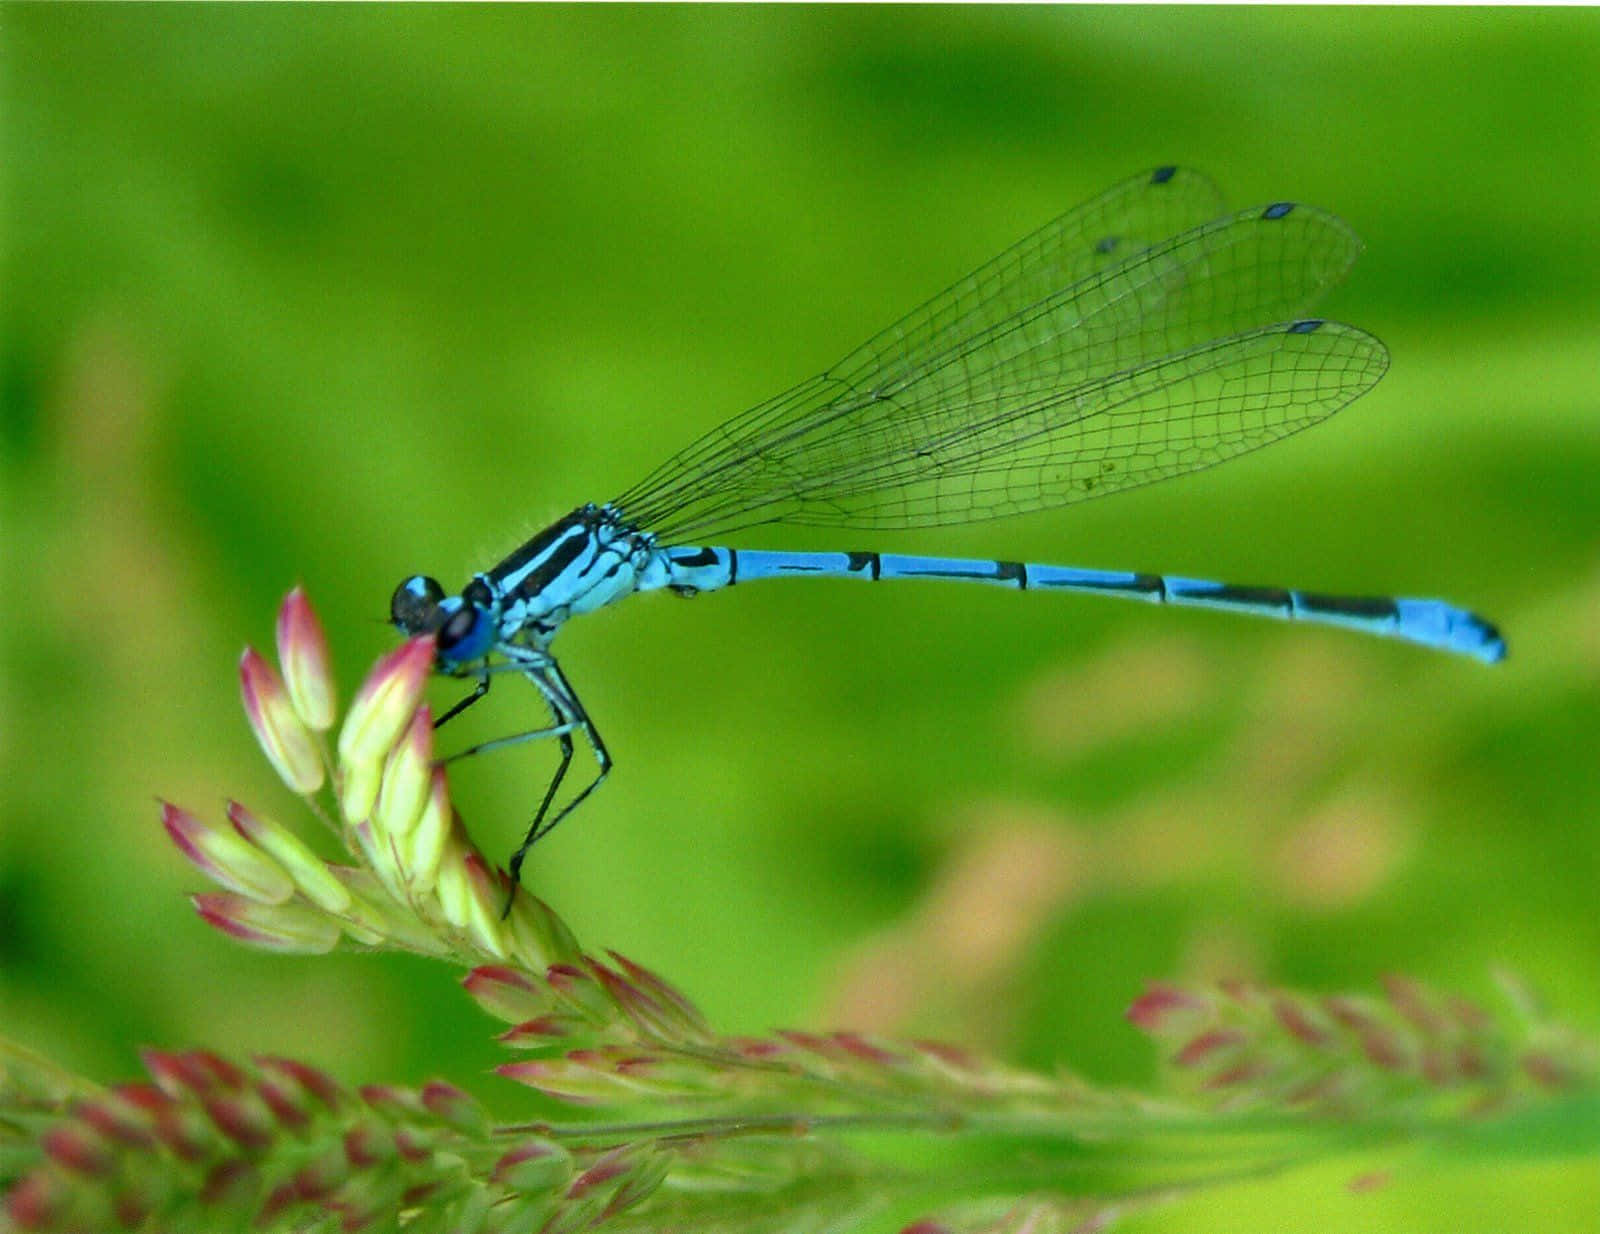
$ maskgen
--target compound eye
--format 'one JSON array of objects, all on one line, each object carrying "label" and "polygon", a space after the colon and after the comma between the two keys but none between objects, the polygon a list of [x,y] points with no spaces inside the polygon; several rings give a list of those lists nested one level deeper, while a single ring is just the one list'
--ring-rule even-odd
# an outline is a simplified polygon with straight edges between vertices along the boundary
[{"label": "compound eye", "polygon": [[391,599],[391,621],[398,629],[413,636],[426,632],[436,617],[436,611],[445,594],[440,584],[429,576],[409,576],[398,585]]},{"label": "compound eye", "polygon": [[436,643],[441,660],[456,663],[478,659],[488,652],[492,634],[492,623],[486,610],[474,605],[464,604],[449,615],[438,629]]}]

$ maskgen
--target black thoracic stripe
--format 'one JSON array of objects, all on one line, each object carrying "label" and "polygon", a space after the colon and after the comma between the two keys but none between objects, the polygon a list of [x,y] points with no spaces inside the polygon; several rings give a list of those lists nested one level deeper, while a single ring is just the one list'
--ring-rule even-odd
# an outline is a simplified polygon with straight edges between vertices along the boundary
[{"label": "black thoracic stripe", "polygon": [[1299,592],[1297,596],[1301,607],[1310,611],[1359,617],[1392,618],[1397,617],[1398,611],[1393,600],[1388,598],[1372,597],[1333,596],[1316,593]]},{"label": "black thoracic stripe", "polygon": [[729,575],[728,582],[730,586],[736,584],[738,571],[738,557],[737,550],[730,548],[727,550],[728,556],[728,561]]},{"label": "black thoracic stripe", "polygon": [[1020,590],[1027,590],[1028,582],[1025,563],[1013,561],[996,561],[997,571],[995,578],[1002,580],[1016,582]]},{"label": "black thoracic stripe", "polygon": [[852,551],[847,553],[848,568],[851,573],[858,573],[865,569],[873,581],[877,581],[880,577],[881,571],[881,558],[877,552],[869,551]]},{"label": "black thoracic stripe", "polygon": [[544,560],[517,585],[517,593],[529,598],[538,595],[575,560],[592,543],[592,537],[587,529],[574,527],[569,532],[567,538],[553,547]]},{"label": "black thoracic stripe", "polygon": [[496,566],[491,575],[497,583],[518,572],[549,549],[553,544],[580,523],[577,514],[571,514],[550,525],[520,547]]}]

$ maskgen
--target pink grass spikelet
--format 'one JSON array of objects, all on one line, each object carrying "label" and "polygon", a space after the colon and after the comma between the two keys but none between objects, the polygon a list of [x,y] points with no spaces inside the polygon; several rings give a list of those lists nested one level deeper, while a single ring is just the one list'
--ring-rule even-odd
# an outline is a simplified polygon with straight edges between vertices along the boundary
[{"label": "pink grass spikelet", "polygon": [[417,825],[432,786],[434,766],[431,713],[425,704],[418,707],[403,735],[390,754],[383,771],[373,821],[380,826],[391,844],[401,844]]},{"label": "pink grass spikelet", "polygon": [[478,1102],[460,1088],[440,1080],[431,1080],[423,1085],[420,1094],[422,1104],[428,1112],[445,1125],[465,1136],[476,1137],[484,1135],[490,1126],[488,1116]]},{"label": "pink grass spikelet", "polygon": [[239,668],[242,695],[247,717],[262,749],[286,785],[299,795],[309,795],[321,787],[325,779],[325,767],[315,739],[296,711],[281,677],[263,657],[252,648],[247,647],[241,656]]},{"label": "pink grass spikelet", "polygon": [[248,1162],[236,1159],[218,1163],[207,1171],[198,1193],[199,1198],[203,1204],[214,1207],[244,1204],[253,1198],[259,1185],[259,1172]]},{"label": "pink grass spikelet", "polygon": [[550,966],[546,973],[546,979],[550,988],[563,1004],[583,1016],[587,1022],[596,1025],[607,1025],[617,1022],[620,1018],[618,1009],[590,973],[576,964],[561,963]]},{"label": "pink grass spikelet", "polygon": [[510,1023],[515,1023],[531,1018],[548,1008],[548,995],[529,975],[516,968],[498,965],[485,965],[474,969],[462,980],[463,986],[480,1008],[497,1019]]},{"label": "pink grass spikelet", "polygon": [[293,896],[295,887],[290,875],[274,860],[232,829],[213,826],[189,812],[169,803],[162,803],[162,823],[172,841],[189,861],[207,877],[225,889],[262,904],[282,904]]},{"label": "pink grass spikelet", "polygon": [[381,762],[354,762],[342,761],[338,793],[340,813],[351,826],[359,825],[368,819],[380,791],[383,766]]},{"label": "pink grass spikelet", "polygon": [[1174,1022],[1193,1023],[1196,1017],[1206,1014],[1210,1011],[1210,1003],[1188,991],[1163,983],[1151,983],[1145,992],[1131,1004],[1126,1013],[1126,1020],[1147,1033],[1158,1035],[1173,1031]]},{"label": "pink grass spikelet", "polygon": [[481,856],[474,851],[457,848],[455,852],[448,852],[440,865],[434,890],[443,917],[472,941],[481,952],[499,959],[507,958],[510,951],[499,914],[505,893]]},{"label": "pink grass spikelet", "polygon": [[434,643],[431,638],[413,638],[380,659],[354,697],[339,735],[338,751],[341,762],[347,766],[363,764],[381,765],[410,723],[433,665]]},{"label": "pink grass spikelet", "polygon": [[565,923],[544,901],[533,895],[519,894],[512,904],[508,924],[513,954],[528,967],[536,971],[544,971],[554,964],[572,964],[582,959],[582,950],[577,940]]},{"label": "pink grass spikelet", "polygon": [[78,1107],[77,1114],[82,1121],[108,1140],[126,1148],[145,1149],[154,1141],[145,1119],[136,1108],[121,1099],[117,1093],[112,1092]]},{"label": "pink grass spikelet", "polygon": [[349,907],[350,893],[329,870],[327,864],[295,834],[274,821],[251,811],[240,803],[230,801],[227,805],[227,814],[236,832],[252,845],[272,858],[284,870],[296,889],[318,908],[337,915]]},{"label": "pink grass spikelet", "polygon": [[336,690],[332,678],[328,646],[323,628],[303,589],[297,585],[287,595],[280,608],[276,630],[278,654],[290,700],[302,722],[313,732],[322,733],[332,728],[337,712]]},{"label": "pink grass spikelet", "polygon": [[556,1014],[545,1014],[520,1022],[499,1035],[496,1040],[512,1048],[538,1048],[578,1035],[584,1028],[583,1023],[574,1016]]},{"label": "pink grass spikelet", "polygon": [[1332,1040],[1332,1030],[1324,1024],[1319,1023],[1312,1006],[1305,1000],[1294,998],[1286,994],[1279,994],[1272,999],[1271,1003],[1273,1015],[1279,1024],[1296,1039],[1310,1046],[1319,1047],[1329,1044]]},{"label": "pink grass spikelet", "polygon": [[231,893],[197,893],[190,898],[202,919],[215,928],[242,942],[261,949],[288,953],[323,954],[336,947],[340,937],[340,925],[319,910],[294,904],[263,905]]},{"label": "pink grass spikelet", "polygon": [[114,1167],[115,1157],[102,1137],[91,1129],[76,1123],[58,1125],[45,1131],[39,1141],[46,1155],[57,1164],[72,1173],[87,1176],[103,1176],[111,1172]]},{"label": "pink grass spikelet", "polygon": [[456,824],[450,802],[444,768],[436,765],[431,769],[426,796],[415,824],[409,833],[396,842],[399,855],[412,895],[425,895],[431,892],[436,884],[438,870],[443,859]]},{"label": "pink grass spikelet", "polygon": [[1215,1061],[1215,1055],[1233,1050],[1243,1045],[1246,1039],[1243,1033],[1236,1030],[1219,1028],[1209,1030],[1190,1039],[1174,1056],[1172,1062],[1181,1067],[1192,1067],[1208,1061]]},{"label": "pink grass spikelet", "polygon": [[210,1096],[202,1099],[202,1105],[213,1124],[221,1133],[245,1149],[259,1151],[271,1144],[277,1132],[276,1122],[266,1104],[251,1092],[221,1096]]},{"label": "pink grass spikelet", "polygon": [[[609,951],[609,955],[622,969],[635,987],[648,994],[657,1006],[664,1007],[670,1012],[675,1033],[691,1037],[710,1038],[711,1031],[699,1010],[687,997],[653,971],[632,961],[616,951]],[[553,916],[546,907],[545,914]]]},{"label": "pink grass spikelet", "polygon": [[328,1073],[300,1061],[272,1056],[259,1056],[252,1061],[262,1074],[278,1080],[287,1092],[292,1091],[301,1095],[298,1104],[309,1112],[332,1112],[338,1110],[348,1099],[342,1088]]},{"label": "pink grass spikelet", "polygon": [[494,1164],[492,1176],[496,1182],[525,1193],[542,1193],[571,1184],[573,1169],[570,1154],[558,1144],[545,1139],[528,1139],[519,1143],[502,1155]]},{"label": "pink grass spikelet", "polygon": [[6,1191],[4,1198],[4,1212],[17,1229],[27,1231],[40,1231],[66,1228],[71,1194],[65,1180],[56,1175],[35,1170]]},{"label": "pink grass spikelet", "polygon": [[370,1169],[399,1156],[393,1129],[373,1119],[365,1119],[345,1131],[342,1142],[347,1161],[357,1170]]}]

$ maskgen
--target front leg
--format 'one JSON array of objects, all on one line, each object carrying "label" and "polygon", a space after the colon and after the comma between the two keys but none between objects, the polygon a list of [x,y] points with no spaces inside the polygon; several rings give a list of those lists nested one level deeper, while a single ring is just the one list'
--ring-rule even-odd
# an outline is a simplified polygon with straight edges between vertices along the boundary
[{"label": "front leg", "polygon": [[437,729],[466,710],[486,696],[490,688],[491,678],[486,665],[472,693],[460,700],[434,721],[433,728]]}]

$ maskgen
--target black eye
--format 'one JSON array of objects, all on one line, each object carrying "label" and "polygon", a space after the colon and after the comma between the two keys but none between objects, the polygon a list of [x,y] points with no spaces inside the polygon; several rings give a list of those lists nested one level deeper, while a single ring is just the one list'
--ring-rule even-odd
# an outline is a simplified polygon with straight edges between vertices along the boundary
[{"label": "black eye", "polygon": [[426,631],[444,594],[441,585],[432,578],[418,575],[406,578],[396,589],[391,600],[391,622],[406,634],[417,635]]},{"label": "black eye", "polygon": [[493,624],[486,610],[470,605],[464,605],[451,612],[437,631],[436,646],[441,661],[451,664],[477,660],[487,654],[492,638]]},{"label": "black eye", "polygon": [[470,636],[478,621],[478,611],[471,607],[463,607],[455,612],[443,625],[438,632],[437,639],[440,650],[448,651]]}]

